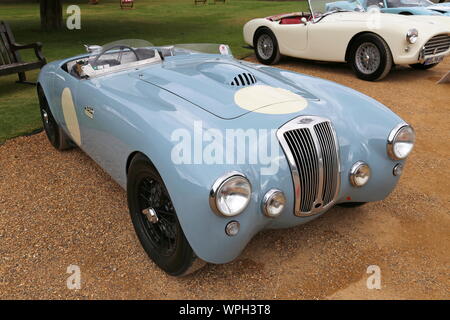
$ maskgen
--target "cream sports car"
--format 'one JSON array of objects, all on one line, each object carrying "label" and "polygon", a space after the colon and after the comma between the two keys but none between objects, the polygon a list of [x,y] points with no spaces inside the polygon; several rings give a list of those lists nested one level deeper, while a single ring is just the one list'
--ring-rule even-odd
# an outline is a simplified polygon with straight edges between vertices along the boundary
[{"label": "cream sports car", "polygon": [[428,69],[439,64],[450,51],[450,21],[449,17],[422,16],[418,17],[389,14],[380,14],[379,8],[371,8],[366,12],[364,8],[359,6],[353,11],[330,7],[331,0],[309,0],[310,12],[301,12],[274,16],[252,20],[245,24],[243,31],[245,42],[254,48],[258,60],[265,64],[276,64],[282,55],[306,59],[335,62],[346,62],[350,64],[358,77],[365,80],[373,81],[382,79],[388,74],[394,65],[409,65],[416,69]]}]

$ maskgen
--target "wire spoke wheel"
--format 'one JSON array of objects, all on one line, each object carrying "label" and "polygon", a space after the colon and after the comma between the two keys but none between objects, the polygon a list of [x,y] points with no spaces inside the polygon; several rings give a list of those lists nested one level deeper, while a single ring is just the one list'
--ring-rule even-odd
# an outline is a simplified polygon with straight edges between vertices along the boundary
[{"label": "wire spoke wheel", "polygon": [[166,189],[159,181],[148,176],[141,179],[138,185],[139,211],[142,212],[146,209],[151,208],[156,212],[157,217],[157,221],[150,221],[146,215],[142,214],[139,215],[140,221],[148,239],[156,251],[163,256],[170,256],[176,251],[176,241],[178,236],[177,231],[177,220],[174,208]]},{"label": "wire spoke wheel", "polygon": [[274,44],[271,37],[267,34],[262,34],[258,39],[257,43],[257,47],[258,53],[263,59],[268,60],[272,57],[274,50]]},{"label": "wire spoke wheel", "polygon": [[371,74],[376,72],[380,66],[381,62],[381,54],[379,48],[374,44],[369,42],[365,42],[359,46],[356,52],[356,65],[360,72],[367,74]]},{"label": "wire spoke wheel", "polygon": [[134,227],[139,240],[148,255],[156,265],[169,274],[173,276],[183,276],[193,272],[204,265],[204,262],[196,256],[188,241],[180,224],[175,207],[163,180],[151,162],[145,155],[138,153],[132,158],[127,175],[127,195],[131,218]]}]

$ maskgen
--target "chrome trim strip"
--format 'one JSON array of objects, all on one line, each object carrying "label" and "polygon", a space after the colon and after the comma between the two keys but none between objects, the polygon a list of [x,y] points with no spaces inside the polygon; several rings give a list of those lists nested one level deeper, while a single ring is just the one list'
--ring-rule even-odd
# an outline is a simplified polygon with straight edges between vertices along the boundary
[{"label": "chrome trim strip", "polygon": [[[309,216],[317,214],[333,206],[339,193],[341,178],[341,171],[339,149],[339,145],[336,133],[330,120],[328,119],[316,116],[300,116],[286,123],[277,130],[277,137],[281,145],[290,166],[293,183],[295,201],[294,208],[294,215],[299,216]],[[318,191],[312,207],[312,210],[308,212],[302,212],[300,207],[301,203],[301,187],[299,171],[296,164],[294,157],[284,136],[286,132],[303,128],[308,128],[311,134],[317,151],[317,156],[319,160],[319,182]],[[322,203],[323,179],[324,172],[323,165],[323,157],[322,153],[316,132],[314,130],[314,125],[328,121],[335,143],[335,147],[338,175],[336,178],[336,189],[332,199],[327,205],[315,208],[316,204]]]}]

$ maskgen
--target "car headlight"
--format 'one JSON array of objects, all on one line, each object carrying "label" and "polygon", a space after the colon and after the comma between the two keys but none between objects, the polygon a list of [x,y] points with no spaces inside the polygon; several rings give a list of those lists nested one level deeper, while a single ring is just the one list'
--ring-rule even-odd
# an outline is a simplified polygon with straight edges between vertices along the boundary
[{"label": "car headlight", "polygon": [[390,132],[387,143],[387,152],[390,158],[394,160],[400,160],[405,159],[409,155],[412,150],[414,146],[415,140],[415,134],[414,129],[410,126],[406,124],[401,124],[396,127]]},{"label": "car headlight", "polygon": [[352,167],[350,171],[350,181],[353,186],[357,187],[361,187],[365,185],[369,180],[371,175],[371,171],[369,165],[364,162],[360,161],[357,161]]},{"label": "car headlight", "polygon": [[411,44],[415,44],[418,39],[418,30],[414,28],[409,30],[408,31],[406,35],[406,40]]},{"label": "car headlight", "polygon": [[236,172],[232,172],[225,175],[216,180],[210,192],[210,200],[209,198],[210,205],[213,211],[218,214],[227,217],[235,216],[243,212],[248,205],[251,197],[251,185],[247,178],[242,173]]}]

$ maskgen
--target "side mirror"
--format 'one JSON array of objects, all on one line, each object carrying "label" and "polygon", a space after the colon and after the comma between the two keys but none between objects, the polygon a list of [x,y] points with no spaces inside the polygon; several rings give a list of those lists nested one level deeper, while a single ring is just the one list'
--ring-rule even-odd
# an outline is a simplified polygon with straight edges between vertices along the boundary
[{"label": "side mirror", "polygon": [[306,25],[307,23],[307,19],[304,17],[302,17],[301,20],[302,23]]},{"label": "side mirror", "polygon": [[380,8],[384,8],[384,3],[383,2],[379,2],[378,5]]}]

